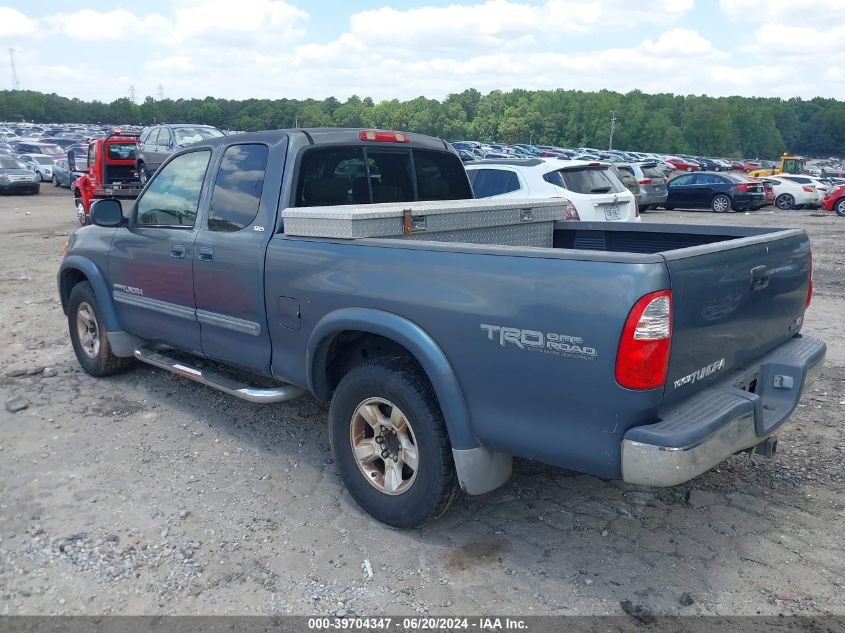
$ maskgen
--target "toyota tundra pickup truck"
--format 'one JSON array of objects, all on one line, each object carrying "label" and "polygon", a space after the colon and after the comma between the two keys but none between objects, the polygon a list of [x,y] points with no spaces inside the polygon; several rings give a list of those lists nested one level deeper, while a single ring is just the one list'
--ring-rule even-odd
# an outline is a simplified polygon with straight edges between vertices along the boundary
[{"label": "toyota tundra pickup truck", "polygon": [[331,403],[328,418],[333,455],[340,477],[358,504],[375,518],[392,526],[413,527],[442,514],[461,491],[481,495],[507,482],[515,456],[643,486],[672,486],[699,476],[736,452],[774,454],[777,432],[824,361],[825,343],[800,333],[813,290],[810,243],[804,230],[789,229],[566,221],[566,200],[475,201],[460,158],[444,141],[420,135],[372,130],[297,129],[228,136],[198,143],[170,157],[125,211],[118,200],[98,200],[91,209],[92,223],[70,236],[57,279],[75,355],[85,371],[100,378],[123,370],[136,359],[246,400],[271,404],[308,394]]}]

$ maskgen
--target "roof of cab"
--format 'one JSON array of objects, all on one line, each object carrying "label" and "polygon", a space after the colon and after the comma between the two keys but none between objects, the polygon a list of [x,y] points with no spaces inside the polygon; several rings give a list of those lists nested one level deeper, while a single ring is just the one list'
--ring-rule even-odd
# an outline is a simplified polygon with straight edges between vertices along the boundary
[{"label": "roof of cab", "polygon": [[202,144],[212,146],[220,144],[228,145],[233,142],[260,141],[272,143],[277,142],[286,135],[298,135],[307,139],[310,145],[344,144],[391,147],[400,147],[404,145],[409,145],[413,147],[452,151],[446,142],[441,139],[421,134],[401,132],[409,138],[409,144],[377,141],[362,141],[359,134],[363,131],[369,131],[373,128],[294,128],[292,129],[269,130],[236,134],[203,141]]}]

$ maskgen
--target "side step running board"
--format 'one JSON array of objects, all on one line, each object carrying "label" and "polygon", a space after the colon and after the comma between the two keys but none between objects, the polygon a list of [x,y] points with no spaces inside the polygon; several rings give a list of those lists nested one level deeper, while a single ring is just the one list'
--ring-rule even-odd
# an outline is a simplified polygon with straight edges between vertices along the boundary
[{"label": "side step running board", "polygon": [[193,367],[153,349],[141,346],[135,349],[134,354],[135,358],[146,363],[172,372],[231,395],[254,403],[271,403],[288,401],[305,394],[306,390],[296,386],[287,384],[271,388],[261,388],[253,387],[211,370]]}]

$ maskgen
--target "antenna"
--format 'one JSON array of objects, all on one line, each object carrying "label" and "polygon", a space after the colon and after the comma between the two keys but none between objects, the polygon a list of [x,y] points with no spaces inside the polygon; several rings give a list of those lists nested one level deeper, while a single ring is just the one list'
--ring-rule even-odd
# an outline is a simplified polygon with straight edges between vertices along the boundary
[{"label": "antenna", "polygon": [[159,101],[160,101],[164,99],[164,93],[163,86],[162,84],[158,84],[157,91],[157,97]]},{"label": "antenna", "polygon": [[136,99],[136,89],[134,84],[129,86],[129,100],[133,103],[135,103]]},{"label": "antenna", "polygon": [[17,75],[15,61],[14,57],[15,49],[13,48],[8,48],[10,59],[11,72],[12,84],[12,90],[20,90],[20,82]]}]

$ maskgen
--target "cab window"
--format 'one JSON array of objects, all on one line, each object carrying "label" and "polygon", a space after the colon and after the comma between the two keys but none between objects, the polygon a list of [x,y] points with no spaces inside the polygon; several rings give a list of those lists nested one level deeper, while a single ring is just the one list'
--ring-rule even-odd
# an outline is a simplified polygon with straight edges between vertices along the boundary
[{"label": "cab window", "polygon": [[268,146],[257,144],[231,146],[225,151],[214,186],[208,220],[208,228],[212,231],[230,232],[239,231],[250,225],[258,214],[268,156]]},{"label": "cab window", "polygon": [[138,201],[136,207],[136,225],[170,228],[192,228],[195,224],[200,196],[211,153],[206,150],[179,155],[174,158],[158,172]]}]

